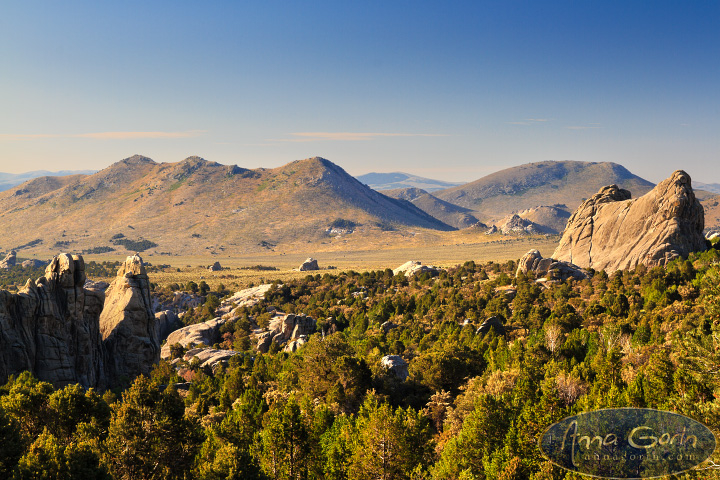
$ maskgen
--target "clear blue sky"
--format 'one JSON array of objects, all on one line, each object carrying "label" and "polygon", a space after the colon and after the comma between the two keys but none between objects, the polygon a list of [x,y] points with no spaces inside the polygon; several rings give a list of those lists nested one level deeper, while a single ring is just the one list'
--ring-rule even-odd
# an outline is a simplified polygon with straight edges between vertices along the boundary
[{"label": "clear blue sky", "polygon": [[681,167],[701,181],[720,183],[720,2],[714,0],[680,1],[403,1],[137,1],[106,2],[5,0],[0,18],[0,171],[99,169],[138,152],[161,162],[175,162],[191,155],[250,168],[278,166],[296,159],[322,155],[355,175],[375,171],[404,171],[445,180],[470,181],[503,167],[544,160],[614,161],[655,182]]}]

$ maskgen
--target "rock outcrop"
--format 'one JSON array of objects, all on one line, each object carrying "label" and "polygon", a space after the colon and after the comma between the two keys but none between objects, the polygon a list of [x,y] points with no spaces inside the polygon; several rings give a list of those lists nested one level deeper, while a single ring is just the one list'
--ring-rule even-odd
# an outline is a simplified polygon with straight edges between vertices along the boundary
[{"label": "rock outcrop", "polygon": [[475,333],[479,335],[484,335],[488,333],[491,329],[494,330],[496,335],[500,336],[505,334],[504,320],[500,317],[496,316],[491,316],[482,323]]},{"label": "rock outcrop", "polygon": [[694,251],[701,251],[707,248],[702,232],[704,227],[704,214],[702,206],[693,193],[690,176],[682,170],[678,170],[648,193],[637,199],[632,200],[629,192],[614,185],[604,187],[595,195],[581,204],[570,218],[560,243],[552,257],[558,260],[572,263],[584,268],[611,271],[636,268],[640,263],[649,267],[663,265],[676,258],[685,256]]},{"label": "rock outcrop", "polygon": [[202,368],[209,367],[214,372],[218,365],[227,363],[229,359],[236,355],[240,355],[242,353],[231,350],[221,350],[210,348],[196,348],[187,351],[183,356],[183,360],[192,363],[196,358]]},{"label": "rock outcrop", "polygon": [[172,345],[179,344],[185,347],[192,345],[202,345],[211,346],[220,341],[219,328],[229,320],[222,318],[215,318],[206,322],[190,325],[174,331],[168,335],[165,343],[162,347],[160,355],[163,359],[170,358],[171,354],[170,349]]},{"label": "rock outcrop", "polygon": [[[257,347],[260,352],[267,352],[273,342],[281,346],[289,346],[289,351],[294,351],[297,347],[305,342],[310,334],[315,333],[316,320],[308,316],[291,314],[277,313],[271,319],[267,331],[257,335],[258,340]],[[303,340],[299,344],[289,345],[296,340]]]},{"label": "rock outcrop", "polygon": [[[0,383],[5,383],[9,375],[28,370],[41,380],[49,382],[58,387],[78,383],[87,388],[108,388],[125,384],[140,373],[148,373],[158,358],[152,351],[156,320],[149,309],[149,284],[139,257],[129,257],[115,281],[105,293],[106,284],[86,282],[85,265],[82,256],[62,253],[55,257],[46,268],[44,275],[35,281],[31,280],[16,294],[0,290]],[[155,340],[155,351],[160,350]]]},{"label": "rock outcrop", "polygon": [[198,294],[181,291],[173,293],[172,298],[164,299],[153,298],[153,310],[156,312],[168,310],[171,310],[178,314],[201,305],[204,301],[204,297]]},{"label": "rock outcrop", "polygon": [[402,265],[397,268],[393,270],[393,275],[397,275],[401,273],[408,277],[414,275],[418,273],[424,273],[426,272],[435,273],[439,270],[437,268],[431,265],[424,265],[418,261],[408,261]]},{"label": "rock outcrop", "polygon": [[271,289],[272,284],[263,284],[258,286],[245,289],[238,291],[234,295],[223,300],[220,305],[215,311],[215,315],[219,316],[223,316],[230,313],[237,307],[252,307],[261,301],[266,293]]},{"label": "rock outcrop", "polygon": [[0,260],[0,269],[9,269],[16,265],[16,251],[12,250],[14,251],[9,252],[1,262]]},{"label": "rock outcrop", "polygon": [[29,259],[27,260],[26,260],[21,263],[22,267],[27,268],[43,268],[47,266],[48,262],[35,259]]},{"label": "rock outcrop", "polygon": [[100,292],[86,289],[83,257],[59,254],[46,269],[45,275],[35,281],[29,280],[16,295],[0,290],[0,383],[5,384],[9,375],[30,369],[40,380],[47,381],[58,387],[78,383],[86,387],[95,387],[104,382],[104,357],[98,322],[98,318],[103,307],[104,295]]},{"label": "rock outcrop", "polygon": [[299,268],[299,271],[312,271],[319,270],[319,266],[317,260],[312,258],[307,258],[302,264]]},{"label": "rock outcrop", "polygon": [[539,233],[539,228],[531,221],[525,219],[516,214],[512,214],[502,219],[499,223],[499,231],[504,235],[527,235]]},{"label": "rock outcrop", "polygon": [[214,272],[223,270],[222,269],[222,267],[220,263],[219,262],[215,262],[214,264],[209,267],[208,266],[208,270]]},{"label": "rock outcrop", "polygon": [[541,254],[538,250],[534,249],[528,252],[519,260],[516,275],[520,273],[526,274],[530,272],[534,273],[536,278],[564,281],[570,278],[581,280],[588,278],[589,274],[578,266],[570,263],[556,260],[552,258],[543,258]]},{"label": "rock outcrop", "polygon": [[381,358],[381,366],[387,370],[393,375],[402,381],[406,380],[409,376],[408,365],[407,361],[398,355],[388,355]]},{"label": "rock outcrop", "polygon": [[157,338],[161,341],[167,338],[169,334],[180,326],[181,326],[178,315],[173,310],[165,310],[154,314],[156,320],[155,325],[157,332]]},{"label": "rock outcrop", "polygon": [[105,306],[100,317],[100,331],[108,356],[108,375],[124,384],[124,379],[131,380],[140,374],[150,375],[151,367],[160,360],[160,350],[159,329],[156,325],[157,321],[153,312],[149,281],[141,257],[135,255],[127,258],[119,270],[117,276],[107,289]]}]

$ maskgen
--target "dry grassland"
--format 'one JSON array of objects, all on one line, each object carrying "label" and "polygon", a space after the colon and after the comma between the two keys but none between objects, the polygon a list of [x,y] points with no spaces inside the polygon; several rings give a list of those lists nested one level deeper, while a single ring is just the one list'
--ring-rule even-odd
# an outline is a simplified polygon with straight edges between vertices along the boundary
[{"label": "dry grassland", "polygon": [[[490,261],[501,262],[518,259],[530,249],[536,248],[544,255],[550,255],[557,245],[558,238],[528,237],[496,239],[481,242],[402,247],[348,251],[333,251],[319,252],[311,250],[288,253],[269,252],[264,254],[221,256],[163,256],[143,255],[144,260],[154,265],[170,265],[161,272],[150,273],[151,281],[162,286],[173,283],[184,284],[190,281],[206,281],[213,289],[220,283],[231,289],[245,288],[251,284],[258,284],[275,280],[285,281],[307,276],[308,272],[293,271],[308,257],[316,258],[322,270],[313,273],[336,273],[349,270],[364,271],[397,267],[409,260],[416,260],[426,264],[444,267],[450,267],[472,260],[479,263]],[[105,255],[85,255],[86,260],[121,260],[125,257]],[[209,272],[206,267],[218,260],[225,269],[219,272]],[[257,265],[278,268],[274,271],[247,269]]]}]

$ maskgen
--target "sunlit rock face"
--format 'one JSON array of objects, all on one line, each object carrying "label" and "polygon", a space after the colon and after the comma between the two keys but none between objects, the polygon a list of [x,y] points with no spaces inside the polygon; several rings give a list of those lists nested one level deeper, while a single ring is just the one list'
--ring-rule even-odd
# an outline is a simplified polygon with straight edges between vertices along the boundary
[{"label": "sunlit rock face", "polygon": [[631,199],[629,192],[614,185],[604,187],[595,195],[581,204],[570,218],[559,245],[551,257],[556,260],[568,262],[584,268],[611,271],[634,268],[641,264],[649,267],[663,265],[678,257],[686,257],[690,252],[706,250],[707,245],[702,233],[704,226],[704,214],[702,206],[693,193],[690,176],[682,170],[678,170],[648,193],[637,199]]},{"label": "sunlit rock face", "polygon": [[150,283],[141,258],[136,255],[127,257],[125,262],[120,268],[115,279],[107,289],[105,304],[99,320],[99,325],[104,347],[107,353],[108,375],[114,384],[122,384],[130,381],[140,374],[149,375],[153,365],[160,361],[160,346],[159,329],[155,327],[158,321],[153,313],[150,289]]}]

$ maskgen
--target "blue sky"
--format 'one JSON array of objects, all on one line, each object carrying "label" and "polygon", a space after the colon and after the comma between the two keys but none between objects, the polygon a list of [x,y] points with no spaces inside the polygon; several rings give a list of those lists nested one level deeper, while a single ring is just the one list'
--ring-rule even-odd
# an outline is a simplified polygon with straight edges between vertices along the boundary
[{"label": "blue sky", "polygon": [[161,162],[175,162],[191,155],[250,168],[278,166],[297,159],[323,155],[355,175],[375,171],[403,171],[450,181],[469,181],[505,167],[544,160],[614,161],[655,182],[681,167],[703,182],[720,182],[719,158],[720,144],[720,2],[714,1],[407,1],[378,1],[148,2],[12,1],[4,1],[0,18],[0,112],[0,171],[99,169],[138,152]]}]

